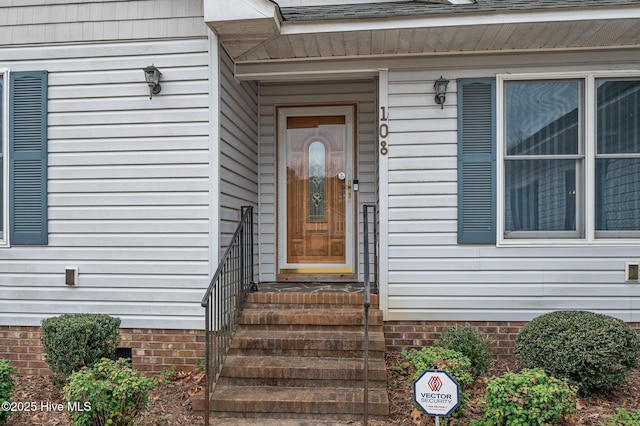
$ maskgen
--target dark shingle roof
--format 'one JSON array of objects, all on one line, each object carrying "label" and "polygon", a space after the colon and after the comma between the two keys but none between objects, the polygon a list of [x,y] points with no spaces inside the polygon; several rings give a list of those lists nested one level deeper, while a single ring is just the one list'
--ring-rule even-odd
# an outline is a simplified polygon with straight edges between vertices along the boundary
[{"label": "dark shingle roof", "polygon": [[308,21],[354,19],[379,19],[384,18],[466,13],[484,13],[514,11],[524,11],[575,8],[591,8],[621,6],[640,6],[640,0],[489,0],[479,0],[472,4],[446,4],[433,0],[432,2],[418,1],[410,1],[378,3],[348,4],[288,7],[281,8],[281,13],[284,21]]}]

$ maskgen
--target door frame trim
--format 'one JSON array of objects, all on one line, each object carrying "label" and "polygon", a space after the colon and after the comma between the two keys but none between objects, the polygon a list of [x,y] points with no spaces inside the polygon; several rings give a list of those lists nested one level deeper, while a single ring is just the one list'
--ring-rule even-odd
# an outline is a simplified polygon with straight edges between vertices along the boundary
[{"label": "door frame trim", "polygon": [[319,268],[315,265],[305,264],[300,266],[283,264],[281,256],[286,250],[286,226],[282,229],[284,221],[282,215],[286,215],[286,207],[283,214],[279,205],[286,203],[286,192],[281,203],[280,199],[281,186],[280,177],[282,173],[280,164],[281,158],[280,121],[283,111],[291,113],[284,116],[302,116],[345,115],[347,124],[351,119],[351,159],[345,158],[347,162],[351,162],[353,174],[352,179],[358,175],[357,163],[358,103],[338,103],[334,104],[313,104],[275,105],[275,192],[276,196],[275,207],[275,227],[276,231],[275,256],[276,281],[304,280],[309,281],[353,280],[357,277],[359,264],[358,252],[358,218],[357,214],[358,198],[358,192],[353,192],[352,205],[346,208],[352,210],[352,217],[347,226],[347,232],[351,231],[351,238],[345,240],[347,252],[347,265],[351,259],[352,268],[345,268],[342,264],[335,267]]}]

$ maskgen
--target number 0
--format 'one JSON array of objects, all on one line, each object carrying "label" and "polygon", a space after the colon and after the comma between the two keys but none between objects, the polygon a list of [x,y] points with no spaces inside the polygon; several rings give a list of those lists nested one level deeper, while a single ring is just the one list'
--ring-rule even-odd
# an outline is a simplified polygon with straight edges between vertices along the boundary
[{"label": "number 0", "polygon": [[385,138],[387,137],[389,133],[388,129],[388,125],[383,123],[383,124],[380,125],[379,129],[379,133],[381,138]]}]

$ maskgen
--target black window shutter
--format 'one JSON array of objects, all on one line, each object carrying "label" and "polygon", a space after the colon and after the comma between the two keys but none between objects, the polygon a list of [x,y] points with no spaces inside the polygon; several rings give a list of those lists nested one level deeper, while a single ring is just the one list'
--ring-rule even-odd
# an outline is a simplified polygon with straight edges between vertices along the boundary
[{"label": "black window shutter", "polygon": [[481,79],[458,79],[458,86],[458,242],[470,244],[492,244],[496,242],[496,164],[495,85],[495,78],[483,78]]},{"label": "black window shutter", "polygon": [[30,71],[26,72],[11,72],[10,77],[9,116],[9,157],[10,163],[9,174],[10,232],[9,237],[12,245],[43,245],[48,243],[47,218],[47,97],[48,73],[44,71]]}]

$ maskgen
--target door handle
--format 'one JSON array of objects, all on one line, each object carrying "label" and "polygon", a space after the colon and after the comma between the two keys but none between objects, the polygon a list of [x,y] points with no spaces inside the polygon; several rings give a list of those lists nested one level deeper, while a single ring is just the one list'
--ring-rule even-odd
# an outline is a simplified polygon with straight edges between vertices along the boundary
[{"label": "door handle", "polygon": [[348,198],[350,199],[352,195],[352,181],[353,180],[349,179],[347,185]]}]

